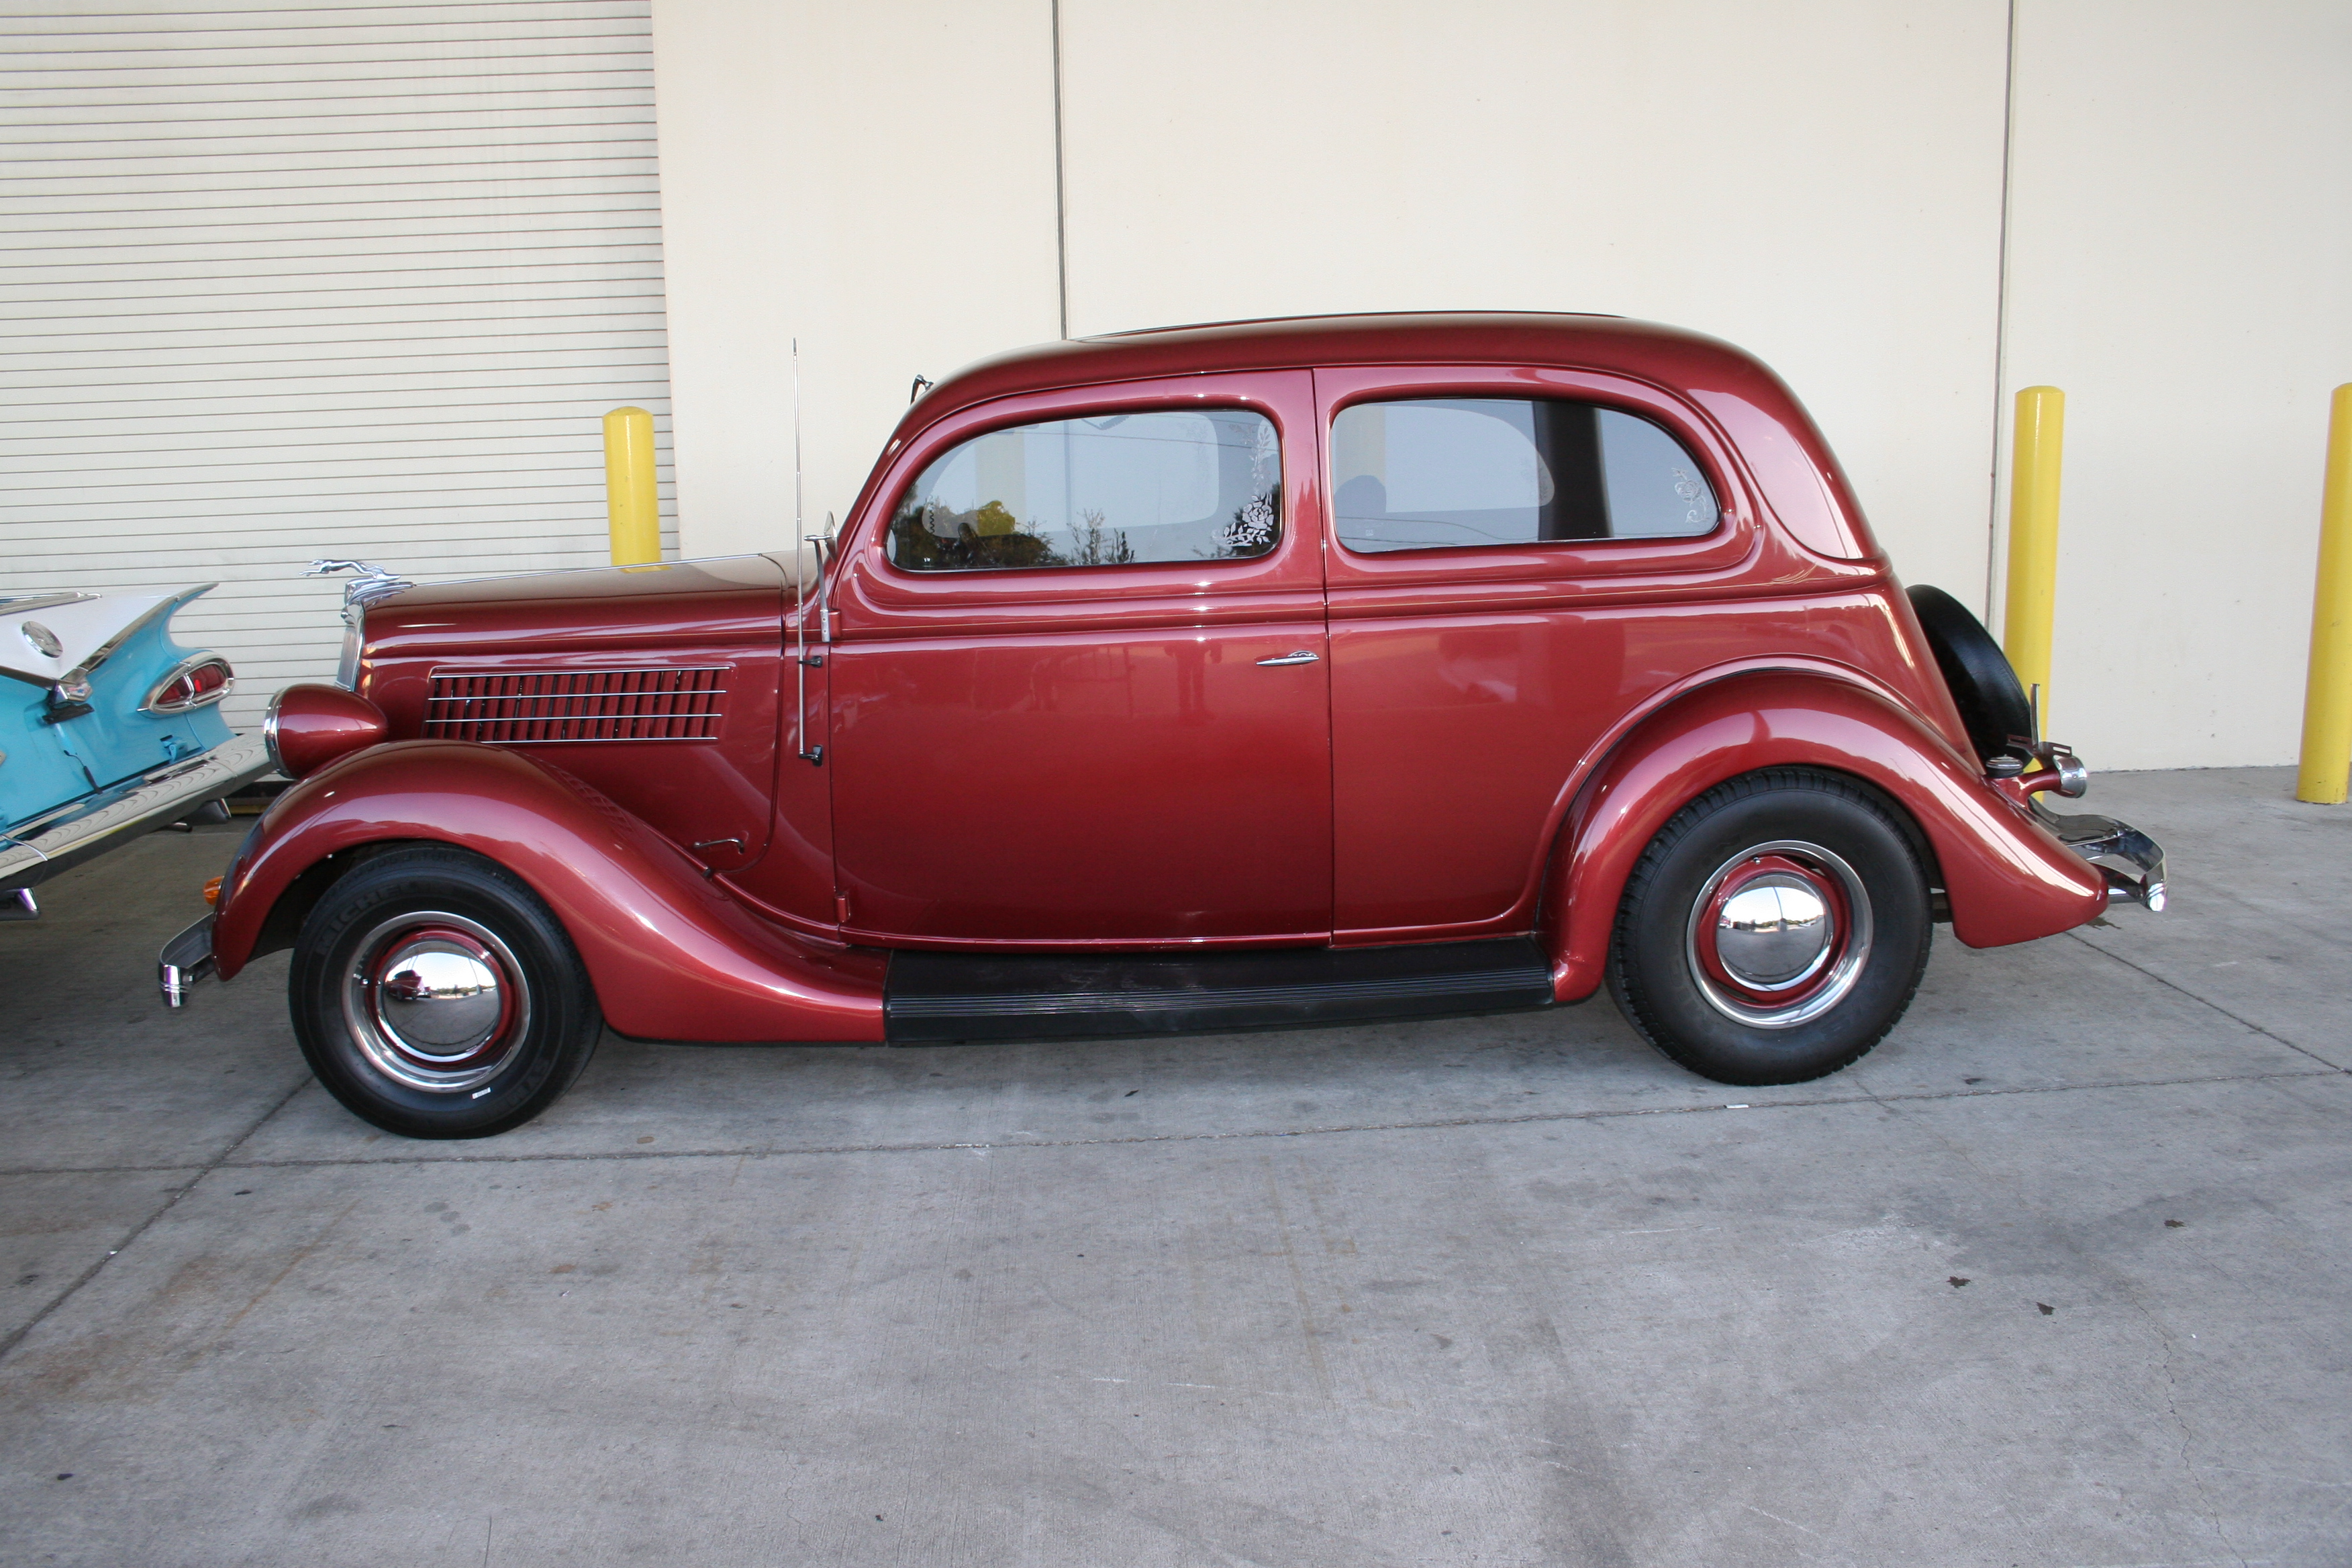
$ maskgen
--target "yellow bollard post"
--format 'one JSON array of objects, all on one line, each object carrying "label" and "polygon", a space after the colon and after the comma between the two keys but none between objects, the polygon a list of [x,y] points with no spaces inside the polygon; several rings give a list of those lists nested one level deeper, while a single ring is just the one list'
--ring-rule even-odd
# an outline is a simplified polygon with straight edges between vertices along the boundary
[{"label": "yellow bollard post", "polygon": [[2016,398],[2009,557],[2002,647],[2020,680],[2030,691],[2039,687],[2039,715],[2046,734],[2048,725],[2065,396],[2056,386],[2034,386],[2021,390]]},{"label": "yellow bollard post", "polygon": [[2352,773],[2352,383],[2334,389],[2323,489],[2322,521],[2296,798],[2309,803],[2339,804],[2347,800],[2347,773]]},{"label": "yellow bollard post", "polygon": [[603,421],[612,561],[616,565],[658,563],[661,555],[653,416],[644,409],[626,405],[608,412]]}]

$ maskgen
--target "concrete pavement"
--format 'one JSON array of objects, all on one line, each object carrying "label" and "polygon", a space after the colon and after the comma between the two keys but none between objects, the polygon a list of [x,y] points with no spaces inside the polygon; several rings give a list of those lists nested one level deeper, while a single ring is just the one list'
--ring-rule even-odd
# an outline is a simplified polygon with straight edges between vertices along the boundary
[{"label": "concrete pavement", "polygon": [[377,1134],[310,1081],[284,1021],[282,954],[172,1017],[153,1000],[152,955],[234,847],[234,830],[156,836],[45,889],[44,921],[0,928],[0,1564],[430,1564],[2352,1563],[2352,1047],[2345,1009],[2352,810],[2294,805],[2285,769],[2097,776],[2086,806],[2138,822],[2171,852],[2174,909],[2019,949],[1971,952],[1940,931],[1927,985],[1906,1024],[1856,1068],[1808,1086],[1735,1091],[1691,1077],[1639,1044],[1609,1006],[1418,1025],[1101,1044],[919,1048],[666,1047],[607,1039],[577,1088],[543,1120],[499,1140],[428,1146]]}]

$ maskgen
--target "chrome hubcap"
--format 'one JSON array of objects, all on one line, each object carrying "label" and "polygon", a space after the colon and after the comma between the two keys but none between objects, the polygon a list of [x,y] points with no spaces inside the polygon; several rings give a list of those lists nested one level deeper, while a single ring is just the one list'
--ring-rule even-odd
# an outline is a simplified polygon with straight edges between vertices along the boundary
[{"label": "chrome hubcap", "polygon": [[1767,992],[1791,989],[1811,977],[1830,957],[1838,927],[1830,903],[1820,889],[1799,876],[1773,870],[1753,878],[1723,901],[1716,916],[1715,944],[1719,960],[1734,979],[1751,989]]},{"label": "chrome hubcap", "polygon": [[494,1033],[504,1008],[498,971],[488,962],[438,936],[407,942],[387,961],[377,995],[378,1015],[388,1033],[419,1054],[436,1057],[468,1055]]},{"label": "chrome hubcap", "polygon": [[1873,938],[1870,900],[1858,875],[1839,855],[1804,841],[1774,841],[1747,849],[1717,869],[1695,899],[1687,931],[1687,955],[1692,976],[1711,1005],[1739,1023],[1768,1028],[1790,1027],[1819,1016],[1842,1001],[1859,979]]},{"label": "chrome hubcap", "polygon": [[394,1080],[412,1088],[443,1094],[472,1090],[498,1075],[517,1053],[529,1024],[529,999],[515,957],[495,933],[469,920],[442,912],[404,914],[378,925],[362,942],[343,988],[343,1016],[353,1039],[373,1066]]}]

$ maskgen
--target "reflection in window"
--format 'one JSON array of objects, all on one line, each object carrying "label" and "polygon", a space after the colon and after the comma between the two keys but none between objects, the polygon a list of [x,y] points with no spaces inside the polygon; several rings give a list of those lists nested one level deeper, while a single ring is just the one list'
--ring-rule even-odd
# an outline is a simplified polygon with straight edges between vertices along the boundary
[{"label": "reflection in window", "polygon": [[1360,404],[1341,410],[1331,426],[1335,529],[1342,543],[1361,552],[1615,539],[1686,537],[1711,532],[1721,512],[1700,468],[1674,436],[1644,418],[1585,404],[1549,400],[1457,398]]},{"label": "reflection in window", "polygon": [[926,468],[901,501],[890,523],[887,556],[901,569],[929,571],[1118,564],[1253,557],[1272,550],[1279,532],[1280,467],[1276,430],[1265,416],[1243,410],[1188,410],[1116,414],[1034,424],[989,433],[957,446]]}]

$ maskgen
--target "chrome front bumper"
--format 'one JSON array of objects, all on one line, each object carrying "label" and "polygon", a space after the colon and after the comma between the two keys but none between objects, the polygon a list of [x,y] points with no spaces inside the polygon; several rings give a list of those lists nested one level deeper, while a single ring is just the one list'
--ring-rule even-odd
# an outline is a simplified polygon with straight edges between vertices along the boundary
[{"label": "chrome front bumper", "polygon": [[226,795],[268,773],[272,766],[261,737],[237,737],[197,757],[163,766],[20,826],[14,834],[0,834],[0,896],[34,887],[51,877],[137,837],[183,818],[205,803]]},{"label": "chrome front bumper", "polygon": [[2162,912],[2167,901],[2165,855],[2160,846],[2139,830],[2113,818],[2093,815],[2062,815],[2046,808],[2038,794],[2030,802],[2035,817],[2074,853],[2096,867],[2106,879],[2109,902],[2138,902],[2153,912]]},{"label": "chrome front bumper", "polygon": [[213,940],[215,915],[208,913],[165,942],[160,955],[158,977],[163,998],[169,1008],[181,1008],[196,983],[213,975],[215,971]]}]

